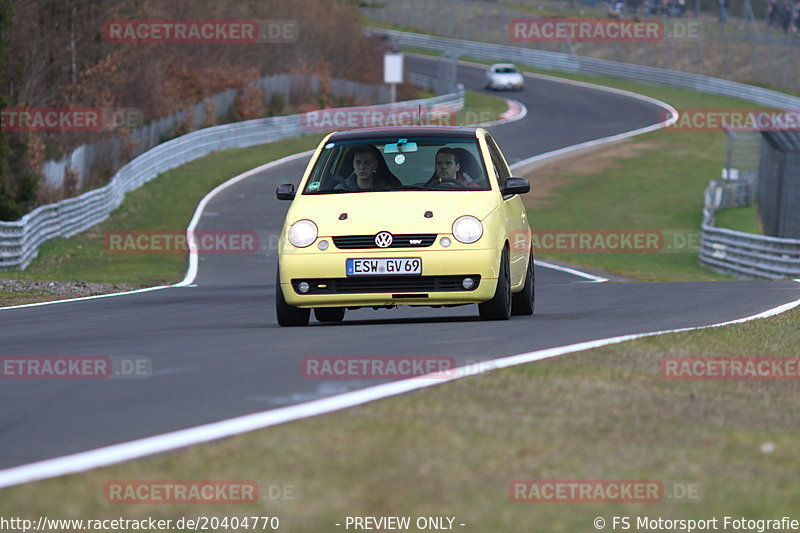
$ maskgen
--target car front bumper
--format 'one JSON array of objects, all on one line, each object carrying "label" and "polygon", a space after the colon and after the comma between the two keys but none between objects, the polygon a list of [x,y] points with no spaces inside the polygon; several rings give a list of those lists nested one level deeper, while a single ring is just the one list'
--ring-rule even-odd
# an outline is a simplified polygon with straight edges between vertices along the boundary
[{"label": "car front bumper", "polygon": [[497,81],[493,81],[489,84],[492,89],[499,90],[514,90],[523,89],[523,83],[503,82]]},{"label": "car front bumper", "polygon": [[[296,307],[338,307],[408,305],[452,305],[484,302],[494,297],[499,269],[500,252],[494,249],[412,250],[358,250],[294,253],[280,254],[280,281],[286,303]],[[422,275],[385,276],[347,276],[345,263],[348,258],[420,258],[422,262]],[[478,285],[473,289],[465,290],[460,286],[462,279],[470,276]],[[299,282],[309,283],[310,291],[302,295],[298,290]]]}]

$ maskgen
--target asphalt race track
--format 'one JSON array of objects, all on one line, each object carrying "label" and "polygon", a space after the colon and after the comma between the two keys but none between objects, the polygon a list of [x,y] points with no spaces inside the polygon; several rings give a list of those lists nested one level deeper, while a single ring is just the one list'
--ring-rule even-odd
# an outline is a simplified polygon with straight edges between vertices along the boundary
[{"label": "asphalt race track", "polygon": [[[6,468],[325,397],[383,382],[376,380],[324,380],[304,378],[299,360],[306,355],[453,356],[460,362],[482,360],[620,335],[710,324],[749,316],[800,298],[800,284],[794,282],[640,283],[597,283],[546,268],[536,268],[537,315],[503,322],[479,322],[476,305],[445,309],[412,308],[350,311],[343,325],[325,325],[314,322],[307,328],[279,328],[275,322],[273,299],[277,253],[274,246],[288,203],[274,199],[276,184],[299,179],[307,158],[266,170],[223,191],[210,202],[199,225],[199,230],[258,231],[261,249],[257,254],[201,255],[195,286],[171,288],[122,296],[0,311],[0,356],[88,355],[150,357],[154,372],[148,379],[75,380],[0,380],[0,470]],[[628,97],[578,86],[527,78],[525,91],[508,95],[526,104],[529,114],[521,121],[491,128],[510,163],[562,147],[647,126],[661,121],[662,108]],[[483,90],[482,70],[459,66],[459,79],[469,88]],[[431,62],[408,58],[414,71],[431,74],[437,71]]]}]

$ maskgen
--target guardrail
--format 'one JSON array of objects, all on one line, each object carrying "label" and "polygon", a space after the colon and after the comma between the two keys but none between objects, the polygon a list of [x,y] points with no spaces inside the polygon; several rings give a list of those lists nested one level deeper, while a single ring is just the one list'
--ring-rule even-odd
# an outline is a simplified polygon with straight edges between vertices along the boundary
[{"label": "guardrail", "polygon": [[790,277],[800,277],[800,240],[774,237],[743,232],[716,227],[714,216],[716,209],[749,205],[752,201],[753,184],[745,180],[712,180],[705,191],[701,241],[699,253],[701,264],[718,271],[744,277],[767,279],[780,279]]},{"label": "guardrail", "polygon": [[[736,98],[767,106],[789,109],[800,109],[800,98],[768,89],[697,74],[545,51],[409,33],[391,30],[369,29],[374,33],[388,34],[397,44],[416,48],[432,50],[484,60],[510,62],[561,72],[616,77],[654,85],[678,88]],[[717,182],[713,180],[706,192],[701,238],[700,263],[712,269],[745,277],[776,279],[800,276],[800,240],[777,238],[714,227],[714,211],[719,208],[742,204],[745,198],[752,198],[754,186],[748,179],[734,184],[729,179]]]},{"label": "guardrail", "polygon": [[715,270],[743,277],[769,279],[783,279],[789,277],[800,278],[800,241],[745,233],[703,224],[702,231],[700,254],[701,263]]},{"label": "guardrail", "polygon": [[[189,124],[199,125],[222,122],[233,106],[238,95],[261,94],[261,104],[268,109],[273,96],[281,94],[285,102],[290,102],[292,91],[318,93],[321,83],[317,75],[275,74],[258,79],[243,87],[221,91],[186,108],[136,128],[126,135],[119,135],[83,144],[72,150],[61,159],[44,161],[42,170],[43,178],[49,186],[61,188],[69,171],[75,176],[78,189],[82,188],[86,178],[97,173],[99,168],[116,170],[122,167],[124,159],[133,158],[160,144],[160,139],[173,137],[178,126]],[[389,86],[362,83],[330,77],[327,90],[332,96],[357,98],[361,101],[384,103],[391,101]],[[448,91],[441,91],[436,94],[450,93],[454,90],[451,86]]]},{"label": "guardrail", "polygon": [[[253,146],[315,132],[303,123],[310,113],[251,120],[207,128],[195,131],[156,146],[125,165],[115,174],[106,186],[60,202],[39,207],[15,222],[0,222],[0,270],[23,270],[35,258],[42,243],[57,237],[71,237],[105,220],[122,202],[126,193],[136,189],[167,171],[216,151]],[[464,107],[464,89],[460,86],[455,92],[433,98],[370,106],[370,109],[390,111],[395,105],[403,108],[418,106],[430,114],[456,112]]]}]

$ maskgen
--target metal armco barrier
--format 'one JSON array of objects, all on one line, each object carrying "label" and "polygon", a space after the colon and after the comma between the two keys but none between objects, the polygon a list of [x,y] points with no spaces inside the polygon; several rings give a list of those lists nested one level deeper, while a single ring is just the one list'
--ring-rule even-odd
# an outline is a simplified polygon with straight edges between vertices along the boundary
[{"label": "metal armco barrier", "polygon": [[701,229],[700,262],[704,265],[717,271],[748,278],[779,279],[790,277],[800,277],[800,240],[774,237],[748,233],[715,227],[714,213],[717,209],[742,205],[741,199],[747,196],[747,190],[752,188],[752,184],[746,181],[736,182],[729,180],[712,180],[706,190],[704,197],[703,221]]},{"label": "metal armco barrier", "polygon": [[703,223],[700,253],[701,263],[715,270],[747,278],[780,279],[789,277],[800,278],[800,241],[746,233],[717,227]]},{"label": "metal armco barrier", "polygon": [[[128,163],[117,172],[106,186],[73,198],[40,207],[14,222],[0,222],[0,270],[22,270],[36,257],[40,244],[57,237],[71,237],[105,220],[122,202],[126,193],[136,189],[167,171],[216,151],[253,146],[312,133],[304,124],[307,114],[273,117],[211,127],[195,131],[156,146]],[[371,106],[366,106],[370,109],[390,111],[394,107],[406,108],[419,106],[428,113],[452,113],[464,107],[464,91],[461,87],[455,92],[433,98]]]}]

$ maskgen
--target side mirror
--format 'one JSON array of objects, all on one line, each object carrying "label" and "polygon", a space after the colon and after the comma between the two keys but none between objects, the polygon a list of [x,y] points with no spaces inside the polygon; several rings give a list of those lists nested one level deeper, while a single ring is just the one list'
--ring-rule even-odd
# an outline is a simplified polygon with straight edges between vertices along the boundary
[{"label": "side mirror", "polygon": [[293,183],[285,183],[278,186],[276,191],[276,195],[277,199],[282,200],[293,200],[296,194],[295,187]]},{"label": "side mirror", "polygon": [[509,195],[524,194],[530,192],[530,184],[528,180],[524,178],[514,177],[509,177],[506,181],[505,186],[500,190],[503,196]]}]

